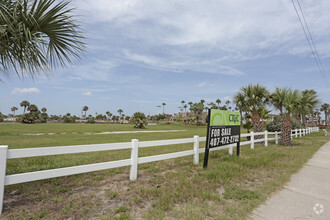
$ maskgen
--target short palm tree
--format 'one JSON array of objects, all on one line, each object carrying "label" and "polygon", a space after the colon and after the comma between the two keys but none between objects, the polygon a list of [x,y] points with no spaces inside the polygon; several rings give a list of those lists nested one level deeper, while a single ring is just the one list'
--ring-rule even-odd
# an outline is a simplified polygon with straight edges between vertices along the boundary
[{"label": "short palm tree", "polygon": [[297,90],[287,89],[285,93],[285,97],[283,101],[283,106],[282,106],[285,110],[285,118],[282,125],[280,143],[283,145],[287,146],[291,146],[292,145],[291,134],[292,125],[291,124],[291,114],[292,114],[298,109],[301,104],[302,97],[302,93],[301,92]]},{"label": "short palm tree", "polygon": [[44,106],[41,110],[42,113],[46,113],[47,111],[47,110]]},{"label": "short palm tree", "polygon": [[75,21],[72,15],[73,8],[68,8],[69,1],[43,0],[2,0],[0,3],[0,73],[9,76],[13,69],[21,78],[28,73],[33,78],[39,71],[46,73],[50,69],[59,65],[64,66],[73,62],[73,58],[79,58],[85,47],[79,26]]},{"label": "short palm tree", "polygon": [[279,110],[281,114],[283,113],[283,109],[284,101],[286,95],[288,91],[288,89],[286,88],[277,88],[276,87],[275,92],[272,93],[270,97],[270,101],[275,108]]},{"label": "short palm tree", "polygon": [[23,114],[25,114],[26,108],[31,105],[30,104],[28,101],[25,100],[21,102],[20,105],[22,107],[24,107],[24,110]]},{"label": "short palm tree", "polygon": [[303,112],[303,119],[305,127],[306,127],[306,121],[305,123],[306,115],[308,114],[312,115],[311,116],[312,125],[314,126],[314,111],[316,107],[319,102],[318,96],[316,91],[314,90],[306,90],[302,91],[302,99],[301,103],[299,107],[301,112]]},{"label": "short palm tree", "polygon": [[[248,86],[242,87],[240,91],[245,98],[245,102],[246,110],[252,114],[252,118],[253,128],[254,132],[262,132],[262,123],[259,113],[258,115],[258,110],[265,107],[269,102],[269,97],[270,95],[266,87],[262,86],[258,84],[252,85],[254,84],[249,84]],[[261,136],[256,136],[256,139],[260,139],[263,137]]]},{"label": "short palm tree", "polygon": [[38,112],[39,110],[39,109],[35,104],[31,104],[27,109],[28,111],[33,112]]}]

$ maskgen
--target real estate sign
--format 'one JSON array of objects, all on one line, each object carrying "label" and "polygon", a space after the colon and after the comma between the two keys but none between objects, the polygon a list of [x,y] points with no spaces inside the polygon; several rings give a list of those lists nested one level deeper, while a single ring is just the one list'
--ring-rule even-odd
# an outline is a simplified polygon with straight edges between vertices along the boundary
[{"label": "real estate sign", "polygon": [[232,144],[237,143],[237,155],[239,155],[240,130],[240,121],[241,121],[239,112],[226,111],[215,109],[209,109],[208,114],[208,122],[206,143],[205,152],[204,163],[203,167],[207,167],[209,151],[210,148],[218,147],[224,145]]}]

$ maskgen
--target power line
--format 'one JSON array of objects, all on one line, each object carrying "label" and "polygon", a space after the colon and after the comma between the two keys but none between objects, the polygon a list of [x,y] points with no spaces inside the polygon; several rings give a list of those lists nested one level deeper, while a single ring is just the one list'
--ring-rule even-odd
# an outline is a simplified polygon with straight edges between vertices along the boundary
[{"label": "power line", "polygon": [[323,66],[317,50],[315,46],[315,44],[309,28],[305,17],[300,4],[298,0],[297,1],[300,11],[304,21],[304,24],[303,23],[296,6],[294,2],[294,0],[292,0],[292,3],[296,12],[297,16],[299,20],[303,30],[308,43],[315,61],[317,65],[322,77],[325,84],[328,89],[329,87],[329,85],[326,74],[325,74]]}]

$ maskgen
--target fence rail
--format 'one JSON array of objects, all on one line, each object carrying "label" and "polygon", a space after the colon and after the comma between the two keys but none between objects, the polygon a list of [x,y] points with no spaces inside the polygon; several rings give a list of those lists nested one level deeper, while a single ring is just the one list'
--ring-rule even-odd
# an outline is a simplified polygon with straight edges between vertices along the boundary
[{"label": "fence rail", "polygon": [[[164,160],[192,155],[194,156],[194,164],[199,164],[199,154],[204,152],[206,148],[199,148],[199,142],[206,142],[206,137],[195,136],[191,138],[175,139],[155,141],[146,141],[140,142],[136,139],[134,139],[130,142],[103,144],[86,145],[64,146],[40,148],[16,149],[8,149],[8,146],[0,146],[0,214],[2,213],[4,190],[5,186],[10,185],[58,177],[110,169],[119,167],[130,166],[130,180],[135,181],[137,177],[138,164],[140,164]],[[115,150],[121,150],[124,149],[131,149],[131,158],[129,159],[92,164],[69,167],[23,173],[10,175],[6,175],[6,165],[8,159],[57,155],[80,153]],[[138,148],[181,144],[185,143],[193,143],[193,150],[143,157],[138,158]],[[260,142],[264,142],[265,146],[268,146],[268,141],[274,140],[277,145],[280,132],[266,132],[250,133],[242,134],[241,137],[250,137],[251,140],[240,142],[241,146],[246,145],[250,145],[250,149],[254,149],[254,144]],[[319,131],[319,127],[312,127],[312,128],[292,130],[291,137],[301,137],[304,135]],[[229,154],[233,154],[233,149],[237,144],[230,144],[224,146],[212,148],[209,151],[214,151],[222,149],[229,149]],[[255,139],[256,135],[264,137],[261,139]],[[275,135],[275,137],[269,139],[269,135]]]}]

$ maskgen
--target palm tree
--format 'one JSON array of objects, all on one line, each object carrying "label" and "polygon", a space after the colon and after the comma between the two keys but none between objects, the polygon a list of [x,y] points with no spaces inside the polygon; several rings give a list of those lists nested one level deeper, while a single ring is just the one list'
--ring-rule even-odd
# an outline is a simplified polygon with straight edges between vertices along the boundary
[{"label": "palm tree", "polygon": [[32,77],[36,76],[39,72],[47,72],[47,70],[57,66],[65,66],[73,62],[72,58],[79,58],[81,54],[85,49],[84,39],[81,34],[80,27],[75,21],[71,13],[73,9],[68,7],[69,1],[41,0],[6,0],[0,2],[0,19],[1,23],[0,46],[0,73],[10,76],[10,71],[14,70],[19,76],[23,76],[27,73]]},{"label": "palm tree", "polygon": [[240,127],[242,127],[242,119],[243,119],[242,115],[243,111],[246,111],[247,107],[245,101],[245,97],[243,93],[241,92],[237,92],[234,97],[233,100],[234,103],[238,109],[240,113],[241,120]]},{"label": "palm tree", "polygon": [[275,92],[272,93],[270,99],[271,102],[274,107],[279,110],[281,114],[283,113],[283,109],[284,101],[286,95],[288,91],[288,89],[286,88],[276,88]]},{"label": "palm tree", "polygon": [[218,107],[219,109],[220,107],[221,101],[222,100],[218,99],[215,101],[217,103]]},{"label": "palm tree", "polygon": [[321,107],[320,111],[324,111],[325,117],[325,125],[328,125],[328,116],[330,109],[330,104],[326,103],[325,103],[321,105]]},{"label": "palm tree", "polygon": [[111,111],[107,111],[106,114],[108,117],[108,119],[111,119],[112,113],[109,112]]},{"label": "palm tree", "polygon": [[46,113],[47,111],[47,110],[44,106],[41,110],[42,113]]},{"label": "palm tree", "polygon": [[302,93],[300,91],[296,90],[287,89],[285,92],[285,96],[283,101],[283,105],[282,107],[286,110],[285,117],[285,118],[282,125],[280,143],[283,145],[287,146],[291,146],[292,145],[291,134],[291,130],[292,128],[291,123],[291,119],[290,117],[292,113],[298,109],[301,104],[302,97]]},{"label": "palm tree", "polygon": [[[314,126],[314,110],[319,102],[317,92],[315,90],[311,89],[312,90],[306,90],[302,91],[302,95],[304,100],[303,101],[304,106],[303,106],[305,109],[307,114],[311,114],[312,125]],[[305,117],[304,118],[305,120]]]},{"label": "palm tree", "polygon": [[[248,86],[244,87],[242,87],[240,91],[244,96],[245,98],[246,110],[252,113],[252,118],[253,128],[254,132],[261,132],[262,130],[262,122],[258,113],[258,109],[266,107],[264,106],[269,103],[269,93],[266,87],[262,86],[258,84],[254,85],[250,84]],[[260,139],[263,137],[261,136],[256,136],[256,139]]]},{"label": "palm tree", "polygon": [[186,110],[188,106],[187,105],[186,103],[183,107],[185,110],[185,114],[186,112]]},{"label": "palm tree", "polygon": [[25,114],[26,108],[31,105],[30,104],[28,101],[25,100],[21,102],[20,105],[22,107],[24,107],[24,110],[23,114]]},{"label": "palm tree", "polygon": [[89,108],[87,107],[89,106],[84,106],[82,109],[83,112],[84,110],[85,114],[84,115],[86,119],[86,114]]},{"label": "palm tree", "polygon": [[166,103],[162,103],[163,109],[163,114],[165,114],[164,108],[165,108]]},{"label": "palm tree", "polygon": [[27,109],[28,111],[33,112],[38,112],[39,110],[39,109],[35,104],[31,104]]},{"label": "palm tree", "polygon": [[185,101],[184,100],[181,101],[182,106],[183,108]]},{"label": "palm tree", "polygon": [[15,111],[17,111],[19,109],[15,106],[14,105],[11,109],[11,110],[13,113],[13,115],[15,115]]},{"label": "palm tree", "polygon": [[121,119],[123,111],[122,109],[118,109],[117,111],[119,114]]}]

